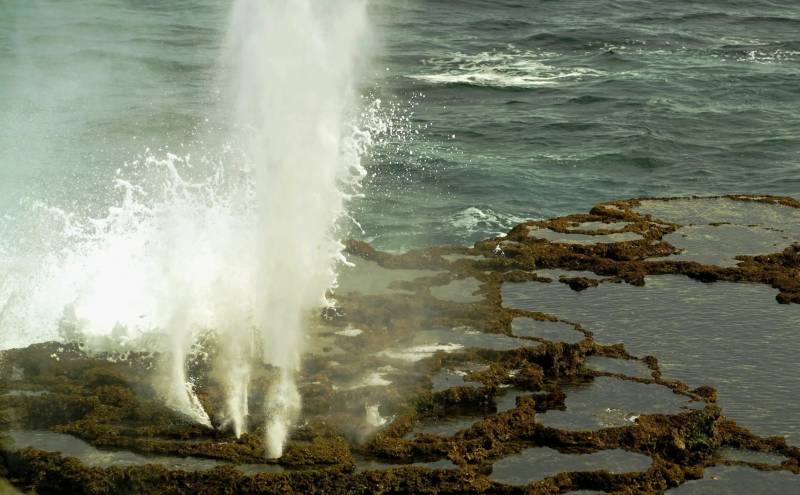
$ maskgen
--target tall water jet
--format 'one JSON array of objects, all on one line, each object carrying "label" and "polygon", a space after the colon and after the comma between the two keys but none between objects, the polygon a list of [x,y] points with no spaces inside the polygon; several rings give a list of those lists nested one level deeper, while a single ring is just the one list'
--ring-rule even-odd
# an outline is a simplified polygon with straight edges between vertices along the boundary
[{"label": "tall water jet", "polygon": [[[365,173],[359,161],[375,134],[387,132],[377,102],[364,113],[356,114],[354,79],[367,29],[365,0],[236,0],[231,16],[225,72],[232,76],[234,134],[221,151],[200,146],[200,153],[177,155],[168,151],[147,151],[120,166],[108,197],[99,193],[71,209],[49,204],[47,196],[33,198],[31,207],[20,212],[19,219],[0,216],[0,349],[51,340],[81,341],[87,351],[153,352],[163,358],[156,371],[155,384],[167,405],[196,423],[229,427],[237,437],[247,430],[253,396],[264,391],[250,386],[258,360],[272,368],[275,379],[266,392],[265,421],[267,455],[279,457],[300,408],[297,380],[307,325],[326,303],[325,292],[336,283],[335,264],[344,261],[338,230],[348,202]],[[200,341],[214,343],[209,375],[192,376]],[[204,389],[210,376],[225,394],[221,403]]]},{"label": "tall water jet", "polygon": [[[304,326],[310,313],[325,303],[325,292],[336,282],[335,265],[341,258],[342,245],[335,235],[336,225],[345,210],[347,189],[364,173],[357,161],[352,161],[345,142],[347,117],[354,94],[354,74],[366,28],[366,4],[364,0],[238,0],[234,6],[230,34],[236,68],[236,88],[241,138],[255,175],[260,254],[259,258],[256,326],[260,333],[264,363],[280,368],[279,377],[268,394],[266,434],[267,454],[272,457],[280,456],[293,420],[299,412],[300,398],[295,381],[305,337]],[[247,380],[247,373],[239,373],[239,380]],[[246,412],[240,411],[232,417],[244,417]]]}]

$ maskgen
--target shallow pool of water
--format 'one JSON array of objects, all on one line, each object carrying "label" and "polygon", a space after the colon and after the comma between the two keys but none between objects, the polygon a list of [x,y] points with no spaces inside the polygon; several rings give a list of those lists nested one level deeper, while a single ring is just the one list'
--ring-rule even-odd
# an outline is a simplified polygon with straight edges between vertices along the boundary
[{"label": "shallow pool of water", "polygon": [[567,230],[603,231],[621,231],[631,223],[629,222],[610,222],[608,223],[597,221],[591,222],[582,222],[575,226],[567,227]]},{"label": "shallow pool of water", "polygon": [[662,259],[693,261],[701,263],[722,266],[736,266],[739,262],[735,257],[742,255],[754,255],[781,252],[798,239],[786,233],[754,226],[732,225],[695,225],[683,227],[672,233],[664,236],[663,240],[682,250],[680,253]]},{"label": "shallow pool of water", "polygon": [[596,356],[589,356],[585,361],[584,366],[588,369],[603,372],[626,375],[626,376],[642,378],[652,378],[652,372],[644,362],[636,360],[631,360],[594,355]]},{"label": "shallow pool of water", "polygon": [[456,387],[470,387],[474,388],[483,386],[480,382],[472,381],[468,381],[466,377],[468,373],[487,368],[486,366],[474,364],[468,364],[457,368],[445,368],[434,374],[431,378],[433,392],[439,392]]},{"label": "shallow pool of water", "polygon": [[481,282],[473,277],[467,278],[453,281],[446,285],[431,287],[430,291],[432,296],[438,299],[452,302],[463,303],[472,303],[484,300],[484,296],[476,292],[480,290]]},{"label": "shallow pool of water", "polygon": [[800,347],[796,332],[800,327],[800,305],[780,305],[775,300],[776,290],[764,285],[721,282],[706,284],[680,276],[649,276],[643,288],[624,284],[603,284],[591,290],[576,292],[561,284],[507,283],[502,286],[504,306],[548,313],[570,321],[581,323],[601,343],[624,343],[630,353],[638,356],[653,355],[658,358],[666,377],[679,379],[693,386],[712,385],[718,389],[720,403],[727,416],[763,435],[786,435],[792,444],[800,441],[800,375],[794,372]]},{"label": "shallow pool of water", "polygon": [[535,347],[542,344],[533,341],[512,337],[502,334],[490,334],[467,328],[455,328],[451,329],[435,329],[418,331],[414,335],[409,346],[390,349],[380,352],[383,356],[403,361],[414,362],[433,356],[437,352],[449,353],[471,348],[480,349],[489,349],[503,351],[526,347]]},{"label": "shallow pool of water", "polygon": [[654,384],[645,384],[609,377],[597,377],[591,383],[564,387],[566,410],[551,410],[537,416],[537,421],[548,427],[578,431],[631,425],[641,414],[671,414],[678,413],[689,407],[702,407],[702,403],[690,402],[688,398],[674,393],[668,388]]},{"label": "shallow pool of water", "polygon": [[94,467],[119,467],[158,464],[170,469],[192,471],[206,470],[228,464],[221,461],[196,457],[156,456],[147,456],[124,450],[101,450],[74,436],[47,431],[33,431],[11,430],[5,433],[11,438],[14,448],[21,449],[28,447],[48,452],[59,452],[66,457],[75,457],[84,464]]},{"label": "shallow pool of water", "polygon": [[774,465],[779,465],[786,461],[787,457],[778,454],[762,452],[725,447],[718,450],[714,453],[722,459],[730,461]]},{"label": "shallow pool of water", "polygon": [[757,225],[761,227],[774,229],[791,235],[796,239],[800,238],[800,209],[785,206],[748,201],[738,201],[725,198],[700,198],[696,199],[680,199],[667,201],[661,200],[645,200],[633,210],[642,214],[648,214],[659,220],[684,225],[705,225],[715,223],[725,223],[745,226],[750,225]]},{"label": "shallow pool of water", "polygon": [[800,493],[800,476],[785,471],[771,472],[760,471],[744,466],[716,466],[707,468],[702,479],[689,481],[684,484],[664,492],[671,495],[750,495],[763,494],[786,495]]},{"label": "shallow pool of water", "polygon": [[506,484],[515,485],[525,485],[564,472],[584,472],[604,470],[613,473],[621,473],[645,471],[651,466],[652,460],[648,456],[619,449],[605,450],[589,454],[564,454],[554,449],[543,447],[536,447],[527,449],[516,455],[502,459],[494,463],[490,478],[495,481]]},{"label": "shallow pool of water", "polygon": [[625,232],[591,235],[575,233],[561,233],[545,228],[531,227],[528,234],[530,238],[546,240],[555,243],[578,244],[584,245],[591,244],[598,244],[622,242],[626,241],[641,240],[643,236],[634,232]]},{"label": "shallow pool of water", "polygon": [[355,266],[342,268],[339,273],[336,293],[341,294],[356,292],[366,295],[386,295],[402,293],[408,293],[408,291],[390,286],[394,282],[407,282],[423,277],[430,277],[445,272],[430,270],[402,269],[390,269],[382,267],[377,262],[354,257],[348,260]]},{"label": "shallow pool of water", "polygon": [[453,436],[457,433],[470,427],[475,423],[485,418],[485,417],[493,411],[487,411],[484,413],[474,412],[472,413],[450,414],[440,417],[430,417],[421,419],[415,426],[412,431],[406,434],[404,438],[409,439],[413,439],[419,434],[429,434],[447,437]]},{"label": "shallow pool of water", "polygon": [[512,334],[519,337],[536,337],[555,342],[563,342],[573,344],[579,342],[585,338],[584,334],[576,330],[574,326],[563,322],[541,321],[525,317],[517,317],[512,322]]}]

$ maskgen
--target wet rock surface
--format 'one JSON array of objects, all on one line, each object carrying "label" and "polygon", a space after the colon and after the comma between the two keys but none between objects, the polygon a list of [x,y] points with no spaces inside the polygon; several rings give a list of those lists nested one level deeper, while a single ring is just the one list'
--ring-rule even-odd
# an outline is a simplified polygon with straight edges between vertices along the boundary
[{"label": "wet rock surface", "polygon": [[[795,337],[800,318],[800,228],[800,204],[789,197],[739,197],[619,201],[598,205],[588,213],[518,225],[504,237],[477,242],[472,248],[434,247],[401,254],[382,253],[361,242],[347,242],[348,257],[354,264],[335,293],[337,307],[314,317],[300,382],[304,410],[281,459],[264,460],[263,400],[276,371],[266,366],[254,370],[249,432],[237,439],[224,419],[224,403],[207,363],[214,352],[213,338],[198,350],[189,371],[214,427],[199,426],[167,409],[152,382],[161,357],[149,355],[90,355],[78,344],[48,343],[2,352],[0,362],[0,480],[37,493],[111,494],[212,493],[754,493],[759,485],[773,487],[776,494],[798,490],[800,451],[796,446],[800,389],[792,368],[800,348]],[[716,247],[705,249],[701,233],[726,231],[708,242]]]}]

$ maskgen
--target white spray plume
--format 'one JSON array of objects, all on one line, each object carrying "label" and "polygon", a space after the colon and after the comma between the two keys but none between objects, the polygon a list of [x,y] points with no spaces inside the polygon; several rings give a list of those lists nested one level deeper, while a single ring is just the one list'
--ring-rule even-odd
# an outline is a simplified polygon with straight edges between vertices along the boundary
[{"label": "white spray plume", "polygon": [[264,362],[281,368],[280,379],[269,394],[266,434],[269,456],[279,456],[291,422],[300,404],[293,373],[299,368],[305,333],[304,324],[309,312],[323,305],[326,291],[336,282],[335,265],[341,258],[342,245],[335,235],[336,224],[345,211],[347,191],[364,173],[345,145],[347,115],[354,97],[354,72],[358,53],[366,28],[366,3],[362,0],[344,0],[333,2],[326,0],[238,0],[234,7],[230,33],[238,75],[238,114],[245,133],[246,152],[255,170],[258,214],[264,225],[259,230],[259,244],[263,250],[257,270],[261,284],[257,297],[260,304],[257,325],[262,333]]},{"label": "white spray plume", "polygon": [[222,421],[231,425],[237,437],[247,430],[254,359],[275,367],[277,379],[268,392],[265,411],[267,456],[280,456],[300,408],[297,377],[308,318],[324,304],[325,291],[335,283],[335,265],[343,260],[337,227],[365,172],[359,161],[375,135],[386,131],[378,101],[360,116],[354,114],[354,75],[367,28],[365,0],[236,0],[229,29],[229,56],[235,77],[237,135],[231,137],[244,159],[237,152],[225,154],[219,162],[202,164],[212,173],[200,174],[189,156],[150,154],[120,170],[116,186],[122,198],[102,219],[91,218],[80,210],[70,213],[37,201],[23,231],[16,219],[0,219],[0,349],[60,338],[79,338],[90,349],[153,350],[166,357],[156,383],[167,404],[205,426],[212,424],[187,368],[193,347],[205,332],[215,332],[218,351],[212,376],[226,392]]}]

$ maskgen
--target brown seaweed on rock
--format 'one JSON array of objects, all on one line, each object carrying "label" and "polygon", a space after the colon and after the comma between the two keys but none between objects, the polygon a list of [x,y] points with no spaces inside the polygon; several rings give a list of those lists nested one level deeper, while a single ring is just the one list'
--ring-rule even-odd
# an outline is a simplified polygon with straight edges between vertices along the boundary
[{"label": "brown seaweed on rock", "polygon": [[[45,343],[4,352],[0,364],[0,425],[5,430],[46,430],[72,435],[109,452],[124,450],[141,454],[215,459],[221,464],[209,470],[177,470],[158,464],[110,466],[31,448],[19,448],[8,438],[0,437],[0,476],[24,492],[82,494],[293,493],[454,493],[553,494],[582,489],[621,493],[659,493],[702,475],[705,467],[728,462],[714,453],[724,446],[786,456],[780,465],[751,464],[755,469],[800,472],[800,450],[779,438],[759,438],[724,416],[711,386],[696,387],[663,378],[655,356],[632,357],[622,345],[600,345],[582,325],[567,322],[582,338],[572,344],[535,337],[514,337],[512,323],[516,317],[551,323],[561,320],[549,314],[503,307],[501,293],[502,283],[525,281],[565,283],[574,290],[591,290],[603,283],[645,284],[645,276],[677,274],[703,281],[758,282],[777,288],[780,303],[800,303],[800,245],[789,246],[781,252],[739,256],[737,266],[725,267],[668,258],[679,251],[663,239],[683,226],[636,212],[641,199],[599,204],[588,213],[519,224],[507,236],[481,241],[471,248],[451,246],[426,248],[398,255],[382,252],[361,241],[347,241],[347,254],[389,270],[433,270],[430,275],[393,283],[387,293],[370,294],[353,291],[336,295],[338,307],[323,313],[315,337],[321,348],[305,356],[300,385],[305,410],[282,458],[270,464],[263,459],[263,432],[257,429],[237,439],[229,429],[198,426],[165,407],[150,383],[155,355],[130,355],[115,361],[89,354],[76,344]],[[570,383],[590,384],[599,377],[664,387],[698,406],[670,414],[643,414],[624,426],[605,426],[591,432],[546,427],[536,416],[565,408]],[[588,454],[613,449],[649,456],[653,463],[641,473],[565,472],[520,486],[504,484],[491,478],[494,463],[531,447],[548,447],[567,454]],[[213,418],[222,407],[221,395],[202,360],[194,363],[198,396]],[[583,365],[590,355],[642,363],[649,375],[635,376],[589,369]],[[436,298],[434,288],[469,279],[480,288],[468,303]],[[451,432],[416,430],[426,422],[449,419],[465,413],[468,420]],[[800,208],[792,198],[732,196],[727,200]],[[536,273],[543,269],[591,272],[600,277],[563,275],[556,280]],[[610,232],[636,234],[637,239],[608,242],[586,242],[587,235],[603,239]],[[530,236],[531,229],[546,229],[565,238],[565,243]],[[498,411],[497,402],[509,389],[520,393],[508,407]],[[271,369],[255,370],[256,390],[271,379]],[[432,389],[434,378],[442,374],[449,382],[441,389]],[[582,242],[566,242],[578,234]]]}]

